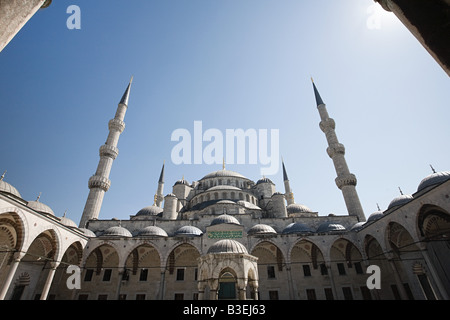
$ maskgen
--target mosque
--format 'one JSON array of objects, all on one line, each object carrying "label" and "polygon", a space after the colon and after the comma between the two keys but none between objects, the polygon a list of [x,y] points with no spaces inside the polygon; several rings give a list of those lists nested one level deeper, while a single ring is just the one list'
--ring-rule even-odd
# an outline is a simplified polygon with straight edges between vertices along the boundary
[{"label": "mosque", "polygon": [[[164,164],[161,170],[153,205],[140,209],[127,220],[103,219],[99,216],[104,196],[110,186],[109,176],[114,159],[118,156],[118,140],[125,127],[124,118],[128,108],[131,86],[131,80],[119,103],[114,118],[108,122],[109,135],[99,151],[100,160],[96,172],[88,181],[89,193],[79,225],[66,217],[57,217],[50,207],[39,201],[26,201],[14,186],[5,181],[5,172],[0,179],[0,299],[11,300],[237,300],[448,300],[450,293],[450,171],[434,172],[419,182],[416,193],[401,195],[393,199],[387,208],[370,214],[366,220],[356,189],[357,180],[346,165],[344,145],[337,138],[333,121],[313,81],[313,90],[321,120],[320,125],[328,144],[327,152],[336,169],[336,185],[341,190],[347,209],[347,215],[321,215],[304,204],[296,203],[291,189],[286,166],[282,162],[284,190],[280,191],[270,179],[263,178],[256,181],[223,167],[191,183],[183,179],[174,182],[171,192],[164,194]],[[369,266],[379,266],[380,274],[378,287],[368,286]],[[79,268],[78,287],[69,285],[74,274],[68,272],[73,265]]]}]

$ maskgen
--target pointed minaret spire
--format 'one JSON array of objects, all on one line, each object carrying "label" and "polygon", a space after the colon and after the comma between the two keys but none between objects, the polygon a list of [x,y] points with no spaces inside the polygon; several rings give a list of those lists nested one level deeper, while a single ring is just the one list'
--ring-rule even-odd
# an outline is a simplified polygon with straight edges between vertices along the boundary
[{"label": "pointed minaret spire", "polygon": [[315,96],[317,106],[321,105],[325,104],[324,103],[315,85],[312,77],[311,76],[312,85],[313,83],[313,88]]},{"label": "pointed minaret spire", "polygon": [[164,199],[163,193],[164,183],[164,174],[165,166],[165,162],[164,160],[159,179],[157,191],[154,197],[154,205],[160,207],[162,207],[162,203]]},{"label": "pointed minaret spire", "polygon": [[320,127],[325,134],[328,144],[327,152],[329,156],[333,161],[337,175],[335,181],[337,186],[342,192],[347,209],[349,215],[357,216],[359,221],[366,221],[365,217],[356,189],[357,180],[355,175],[350,172],[345,159],[345,148],[343,144],[339,143],[335,130],[335,121],[329,117],[326,107],[316,87],[314,82],[311,77],[318,110],[321,118]]},{"label": "pointed minaret spire", "polygon": [[90,190],[80,222],[79,226],[84,228],[89,220],[98,218],[102,204],[105,192],[109,189],[111,182],[109,179],[109,175],[112,167],[112,164],[118,155],[118,150],[117,146],[120,135],[125,129],[124,117],[127,110],[131,85],[133,77],[131,77],[130,81],[118,105],[115,117],[109,121],[108,125],[109,129],[109,133],[105,144],[101,146],[99,152],[100,158],[95,175],[91,176],[88,182],[88,186]]},{"label": "pointed minaret spire", "polygon": [[289,181],[285,167],[284,161],[282,158],[283,177],[285,189],[285,196],[287,203],[287,205],[293,204],[295,203],[294,198],[294,196],[290,187],[290,185]]},{"label": "pointed minaret spire", "polygon": [[4,178],[6,174],[7,170],[5,170],[0,178],[0,180],[1,182]]},{"label": "pointed minaret spire", "polygon": [[130,92],[130,88],[133,80],[133,76],[132,76],[128,85],[119,103],[120,104],[128,105],[129,96]]}]

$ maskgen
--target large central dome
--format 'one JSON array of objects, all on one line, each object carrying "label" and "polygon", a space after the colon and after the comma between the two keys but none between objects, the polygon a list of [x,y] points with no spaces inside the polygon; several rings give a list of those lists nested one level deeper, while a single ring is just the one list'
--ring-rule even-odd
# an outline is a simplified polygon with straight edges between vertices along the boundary
[{"label": "large central dome", "polygon": [[223,169],[221,170],[215,171],[208,174],[204,176],[201,180],[209,178],[222,177],[229,177],[242,178],[247,179],[247,178],[239,173],[229,170]]}]

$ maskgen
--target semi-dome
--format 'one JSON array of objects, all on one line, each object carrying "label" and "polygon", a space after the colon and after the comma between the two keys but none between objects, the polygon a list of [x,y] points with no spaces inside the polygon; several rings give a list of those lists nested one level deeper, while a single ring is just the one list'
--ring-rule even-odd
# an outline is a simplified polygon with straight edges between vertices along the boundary
[{"label": "semi-dome", "polygon": [[321,224],[320,224],[316,232],[318,233],[333,232],[337,232],[346,231],[346,228],[340,224],[335,222],[325,222]]},{"label": "semi-dome", "polygon": [[235,240],[227,239],[223,239],[225,240],[220,240],[215,243],[208,249],[207,253],[235,253],[248,254],[248,252],[244,245]]},{"label": "semi-dome", "polygon": [[295,223],[291,223],[283,229],[282,233],[284,234],[288,234],[307,233],[312,233],[313,231],[311,228],[304,224],[299,222],[293,222]]},{"label": "semi-dome", "polygon": [[242,178],[247,179],[247,178],[240,174],[236,172],[230,170],[222,169],[224,170],[220,170],[212,172],[204,176],[201,180],[208,179],[206,178],[225,177],[229,177]]},{"label": "semi-dome", "polygon": [[228,185],[216,185],[218,186],[214,186],[208,189],[207,190],[207,191],[222,190],[227,190],[240,191],[242,190],[237,187]]},{"label": "semi-dome", "polygon": [[193,226],[182,226],[182,227],[178,229],[175,233],[175,236],[184,236],[191,237],[200,236],[204,233],[198,228]]},{"label": "semi-dome", "polygon": [[119,226],[113,226],[104,231],[101,236],[112,237],[132,237],[132,235],[130,231],[123,227]]},{"label": "semi-dome", "polygon": [[54,215],[54,213],[52,209],[50,207],[43,203],[38,200],[34,200],[36,201],[30,201],[27,203],[28,207],[38,212],[51,215]]},{"label": "semi-dome", "polygon": [[158,237],[168,237],[168,234],[162,228],[155,226],[148,226],[138,231],[137,236]]},{"label": "semi-dome", "polygon": [[12,195],[19,198],[22,198],[20,194],[16,188],[3,180],[4,176],[4,173],[0,178],[0,192],[4,192]]},{"label": "semi-dome", "polygon": [[412,195],[404,194],[401,195],[393,199],[388,206],[388,209],[390,209],[394,207],[403,205],[409,202],[414,199],[413,198]]},{"label": "semi-dome", "polygon": [[240,200],[236,202],[237,204],[249,209],[255,209],[260,210],[262,209],[258,206],[247,201],[241,200]]},{"label": "semi-dome", "polygon": [[231,224],[240,225],[239,221],[233,216],[226,214],[222,214],[212,220],[210,226],[221,224]]},{"label": "semi-dome", "polygon": [[277,234],[277,232],[271,226],[264,224],[256,224],[256,225],[249,229],[247,233],[249,235],[253,235],[272,234]]},{"label": "semi-dome", "polygon": [[148,206],[141,209],[136,215],[137,216],[156,216],[162,213],[163,212],[163,208],[153,205],[152,206]]},{"label": "semi-dome", "polygon": [[306,206],[301,204],[295,204],[295,203],[287,206],[287,212],[288,214],[301,213],[308,213],[312,212],[312,210]]},{"label": "semi-dome", "polygon": [[441,172],[436,172],[424,178],[420,183],[418,187],[417,191],[420,191],[428,187],[439,184],[446,181],[450,179],[450,171],[445,171]]},{"label": "semi-dome", "polygon": [[95,233],[92,231],[86,228],[78,228],[78,230],[82,231],[83,234],[88,237],[96,237]]},{"label": "semi-dome", "polygon": [[367,222],[371,222],[379,219],[384,216],[382,211],[377,211],[369,215],[368,220],[367,218]]}]

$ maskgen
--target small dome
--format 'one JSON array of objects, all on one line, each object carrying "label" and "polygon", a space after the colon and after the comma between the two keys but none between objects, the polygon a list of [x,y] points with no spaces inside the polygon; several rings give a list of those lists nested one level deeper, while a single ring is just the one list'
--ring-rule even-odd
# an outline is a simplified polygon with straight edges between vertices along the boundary
[{"label": "small dome", "polygon": [[287,212],[288,214],[301,213],[311,213],[312,211],[311,209],[304,205],[294,203],[287,206]]},{"label": "small dome", "polygon": [[168,237],[167,233],[161,228],[156,226],[148,226],[138,231],[137,236],[160,237]]},{"label": "small dome", "polygon": [[264,224],[257,224],[248,230],[247,234],[250,235],[271,234],[277,234],[277,233],[271,226]]},{"label": "small dome", "polygon": [[275,184],[268,178],[264,177],[264,178],[259,179],[256,184],[267,183]]},{"label": "small dome", "polygon": [[54,215],[54,213],[52,209],[48,206],[43,203],[42,203],[37,200],[35,201],[29,201],[27,205],[28,205],[28,207],[38,212],[46,214]]},{"label": "small dome", "polygon": [[64,215],[63,217],[60,217],[60,223],[66,226],[71,227],[76,227],[76,228],[78,227],[74,221],[68,218]]},{"label": "small dome", "polygon": [[19,198],[22,198],[20,194],[17,189],[10,184],[4,181],[3,180],[4,175],[3,174],[1,179],[0,177],[0,192],[4,192],[12,195]]},{"label": "small dome", "polygon": [[178,185],[182,184],[180,185],[185,185],[189,186],[189,182],[183,178],[184,179],[177,180],[174,185]]},{"label": "small dome", "polygon": [[96,237],[95,233],[92,231],[86,228],[79,228],[78,230],[82,231],[85,236],[90,237]]},{"label": "small dome", "polygon": [[248,252],[244,245],[243,245],[237,241],[229,239],[223,239],[225,240],[220,240],[215,243],[208,249],[207,253],[237,253],[248,254]]},{"label": "small dome", "polygon": [[176,195],[172,193],[170,193],[165,196],[166,197],[176,197]]},{"label": "small dome", "polygon": [[193,237],[197,236],[201,236],[203,233],[199,228],[192,226],[184,226],[180,228],[175,232],[175,236],[189,236]]},{"label": "small dome", "polygon": [[163,212],[163,208],[153,205],[151,206],[149,206],[142,209],[135,215],[137,216],[156,216],[162,213]]},{"label": "small dome", "polygon": [[446,181],[450,178],[450,171],[445,171],[441,172],[436,172],[424,178],[420,183],[418,187],[417,191],[420,191],[428,187],[439,184]]},{"label": "small dome", "polygon": [[377,211],[369,215],[368,220],[367,218],[367,222],[371,222],[379,219],[384,216],[382,211]]},{"label": "small dome", "polygon": [[394,207],[403,205],[413,200],[413,197],[410,195],[400,195],[392,200],[388,206],[388,209],[390,209]]},{"label": "small dome", "polygon": [[286,227],[283,229],[282,233],[285,234],[307,233],[311,233],[314,231],[308,227],[308,226],[304,224],[299,222],[295,222],[290,224]]},{"label": "small dome", "polygon": [[223,169],[225,170],[220,170],[212,172],[204,176],[201,180],[208,179],[206,178],[222,177],[226,177],[245,178],[244,176],[236,172]]},{"label": "small dome", "polygon": [[221,224],[231,224],[240,225],[239,221],[234,217],[230,215],[226,214],[222,214],[212,220],[210,226]]},{"label": "small dome", "polygon": [[338,232],[342,231],[346,231],[346,228],[340,224],[333,222],[325,222],[320,225],[319,226],[316,232],[319,233],[330,232],[334,232],[338,231]]},{"label": "small dome", "polygon": [[101,236],[112,237],[110,236],[119,237],[132,237],[132,235],[130,231],[123,227],[119,226],[114,226],[109,228],[105,231],[103,233]]},{"label": "small dome", "polygon": [[351,227],[350,231],[355,231],[355,232],[360,230],[366,222],[359,222],[355,224]]}]

